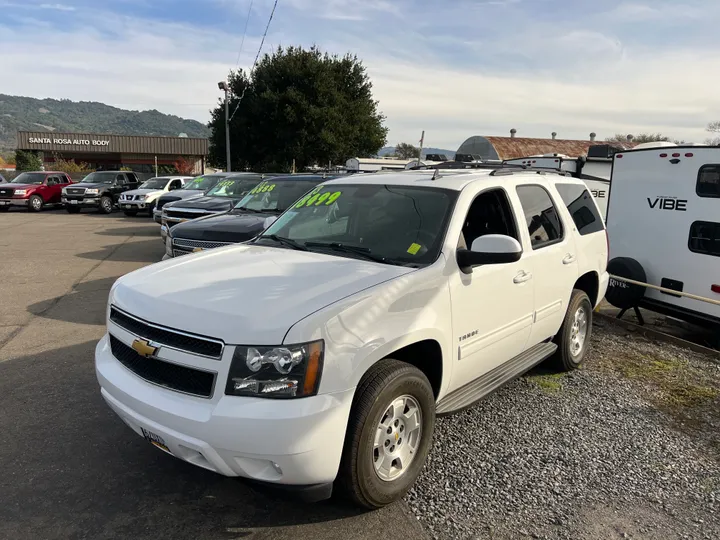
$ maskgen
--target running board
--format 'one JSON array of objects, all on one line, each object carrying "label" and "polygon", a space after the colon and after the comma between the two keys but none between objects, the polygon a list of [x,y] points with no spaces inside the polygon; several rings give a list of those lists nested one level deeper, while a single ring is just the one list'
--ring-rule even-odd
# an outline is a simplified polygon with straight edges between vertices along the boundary
[{"label": "running board", "polygon": [[528,371],[554,354],[557,349],[557,344],[551,343],[541,343],[531,348],[505,363],[488,372],[471,382],[447,395],[437,403],[435,412],[439,415],[457,411],[466,408],[499,388],[503,385]]}]

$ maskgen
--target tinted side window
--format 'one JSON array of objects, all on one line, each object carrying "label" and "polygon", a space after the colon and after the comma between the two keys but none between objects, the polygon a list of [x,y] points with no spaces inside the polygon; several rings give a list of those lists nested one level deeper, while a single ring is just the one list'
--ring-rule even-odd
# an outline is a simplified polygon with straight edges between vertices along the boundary
[{"label": "tinted side window", "polygon": [[584,186],[576,184],[556,184],[556,188],[568,209],[579,232],[582,235],[590,234],[604,230],[602,219],[590,194]]},{"label": "tinted side window", "polygon": [[720,198],[720,165],[703,165],[699,170],[696,191],[697,195],[701,197]]},{"label": "tinted side window", "polygon": [[688,246],[691,251],[697,253],[720,257],[720,223],[700,221],[696,221],[691,225]]},{"label": "tinted side window", "polygon": [[563,233],[562,226],[557,210],[554,206],[551,198],[547,191],[540,186],[528,185],[518,187],[517,192],[522,205],[533,249],[538,249],[560,241]]}]

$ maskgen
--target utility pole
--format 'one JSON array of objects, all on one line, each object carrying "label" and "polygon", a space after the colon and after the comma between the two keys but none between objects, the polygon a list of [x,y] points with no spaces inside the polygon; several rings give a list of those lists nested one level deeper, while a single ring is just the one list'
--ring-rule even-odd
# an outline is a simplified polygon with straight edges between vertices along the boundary
[{"label": "utility pole", "polygon": [[422,152],[424,143],[424,139],[425,131],[423,130],[422,132],[419,151],[418,160],[417,166],[419,167],[421,162],[422,156]]},{"label": "utility pole", "polygon": [[218,87],[220,90],[224,90],[225,96],[225,132],[226,154],[226,172],[231,172],[231,162],[230,143],[229,120],[230,122],[229,113],[229,96],[230,88],[226,81],[222,81],[218,83]]}]

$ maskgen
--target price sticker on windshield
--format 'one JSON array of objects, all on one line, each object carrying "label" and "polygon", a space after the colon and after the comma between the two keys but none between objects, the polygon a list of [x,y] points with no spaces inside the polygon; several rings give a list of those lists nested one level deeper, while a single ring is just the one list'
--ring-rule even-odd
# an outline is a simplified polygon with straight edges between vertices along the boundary
[{"label": "price sticker on windshield", "polygon": [[259,184],[248,193],[253,194],[270,192],[274,190],[276,186],[276,184],[270,184],[266,182],[264,182]]},{"label": "price sticker on windshield", "polygon": [[230,180],[225,180],[227,181],[222,181],[215,187],[219,188],[226,187],[233,185],[234,181]]},{"label": "price sticker on windshield", "polygon": [[329,206],[336,202],[341,197],[342,193],[341,191],[332,192],[328,191],[323,193],[315,190],[301,199],[293,208],[305,208],[313,206],[320,206],[322,205]]}]

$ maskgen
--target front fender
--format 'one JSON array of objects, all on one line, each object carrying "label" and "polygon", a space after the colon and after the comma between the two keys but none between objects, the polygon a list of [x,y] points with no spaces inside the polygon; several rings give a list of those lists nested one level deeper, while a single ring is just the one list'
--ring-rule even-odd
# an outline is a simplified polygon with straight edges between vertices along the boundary
[{"label": "front fender", "polygon": [[401,348],[425,340],[433,340],[438,342],[442,351],[443,377],[440,387],[440,395],[444,394],[452,369],[452,331],[450,298],[447,280],[442,271],[444,258],[441,263],[410,273],[363,291],[329,306],[296,323],[287,333],[283,343],[295,343],[323,339],[325,343],[325,358],[319,393],[331,393],[348,390],[356,387],[362,377],[372,365]]}]

